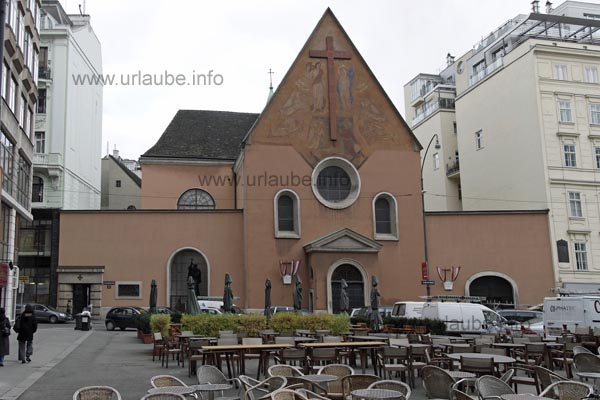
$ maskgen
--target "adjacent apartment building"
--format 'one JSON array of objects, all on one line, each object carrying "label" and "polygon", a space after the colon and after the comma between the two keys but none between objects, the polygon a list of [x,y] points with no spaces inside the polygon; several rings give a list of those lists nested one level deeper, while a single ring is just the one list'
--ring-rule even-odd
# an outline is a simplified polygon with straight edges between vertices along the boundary
[{"label": "adjacent apartment building", "polygon": [[38,95],[37,79],[40,45],[39,28],[41,3],[36,0],[6,0],[2,72],[0,85],[2,101],[0,105],[0,166],[2,170],[2,199],[0,207],[0,306],[5,307],[10,318],[14,318],[15,300],[17,294],[19,270],[19,226],[31,222],[31,180],[34,155],[33,143],[34,139],[35,111]]},{"label": "adjacent apartment building", "polygon": [[[439,139],[440,149],[431,148],[424,162],[425,209],[431,213],[440,212],[496,210],[529,210],[548,209],[555,287],[592,292],[600,288],[600,4],[567,1],[554,8],[548,0],[542,12],[537,1],[533,1],[531,14],[516,16],[498,28],[457,59],[448,54],[446,67],[438,74],[419,74],[404,86],[406,117],[413,131],[423,145]],[[514,234],[526,236],[530,232],[522,231]]]},{"label": "adjacent apartment building", "polygon": [[101,184],[102,105],[103,93],[101,85],[79,84],[78,79],[102,73],[101,45],[91,26],[89,14],[67,14],[58,0],[43,0],[41,14],[41,38],[39,64],[39,94],[33,142],[32,212],[33,220],[20,225],[21,246],[19,250],[20,273],[28,280],[22,301],[56,305],[57,282],[59,215],[59,210],[99,209]]},{"label": "adjacent apartment building", "polygon": [[115,148],[112,155],[109,154],[102,158],[102,184],[101,209],[106,210],[135,210],[141,208],[141,188],[142,184],[141,173],[141,169],[137,161],[120,158],[119,151]]}]

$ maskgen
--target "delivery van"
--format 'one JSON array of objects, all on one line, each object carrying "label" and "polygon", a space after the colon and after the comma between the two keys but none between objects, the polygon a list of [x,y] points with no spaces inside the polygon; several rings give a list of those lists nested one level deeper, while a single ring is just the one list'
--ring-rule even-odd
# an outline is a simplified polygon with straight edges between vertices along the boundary
[{"label": "delivery van", "polygon": [[391,316],[397,318],[422,318],[422,310],[425,303],[426,302],[404,301],[395,303],[392,309]]},{"label": "delivery van", "polygon": [[568,297],[550,297],[544,299],[544,331],[547,337],[552,337],[561,336],[565,328],[570,332],[574,333],[576,327],[600,327],[600,296],[570,296]]},{"label": "delivery van", "polygon": [[452,333],[456,334],[463,333],[477,333],[493,331],[493,329],[500,331],[506,323],[506,319],[487,307],[480,304],[452,302],[432,302],[423,304],[422,317],[430,319],[441,320],[445,322],[447,333]]}]

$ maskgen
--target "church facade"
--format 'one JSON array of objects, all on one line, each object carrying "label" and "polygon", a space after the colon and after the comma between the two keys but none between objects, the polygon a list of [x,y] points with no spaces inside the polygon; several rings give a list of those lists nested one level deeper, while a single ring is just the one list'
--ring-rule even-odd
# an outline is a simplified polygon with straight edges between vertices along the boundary
[{"label": "church facade", "polygon": [[[338,312],[341,279],[348,281],[352,308],[368,304],[371,276],[377,276],[384,306],[399,300],[415,300],[426,293],[423,278],[424,242],[421,197],[421,146],[331,11],[326,12],[261,114],[209,111],[179,110],[157,143],[141,157],[143,175],[141,209],[133,211],[61,211],[58,308],[72,302],[74,311],[92,302],[95,312],[116,305],[148,305],[151,280],[158,281],[158,304],[180,309],[185,305],[188,272],[198,267],[198,291],[201,296],[223,296],[225,274],[230,273],[236,306],[257,310],[263,309],[265,280],[272,280],[272,305],[291,305],[295,272],[303,283],[303,308],[317,311]],[[436,280],[432,294],[485,295],[492,301],[519,304],[540,303],[553,284],[547,210],[522,212],[432,213],[426,216],[430,266],[428,280]]]}]

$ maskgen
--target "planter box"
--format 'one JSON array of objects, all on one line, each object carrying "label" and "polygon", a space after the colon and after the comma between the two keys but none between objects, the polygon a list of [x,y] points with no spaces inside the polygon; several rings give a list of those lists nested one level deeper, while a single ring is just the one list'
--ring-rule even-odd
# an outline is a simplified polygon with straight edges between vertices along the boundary
[{"label": "planter box", "polygon": [[149,344],[153,343],[153,336],[150,332],[149,334],[140,333],[140,337],[143,343],[145,344]]}]

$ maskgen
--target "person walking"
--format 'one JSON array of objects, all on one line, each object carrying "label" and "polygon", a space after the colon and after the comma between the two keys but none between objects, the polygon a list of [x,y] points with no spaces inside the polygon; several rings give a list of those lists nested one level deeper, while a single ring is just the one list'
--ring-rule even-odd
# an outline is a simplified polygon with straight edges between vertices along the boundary
[{"label": "person walking", "polygon": [[0,367],[4,367],[4,359],[6,355],[9,355],[9,340],[11,325],[9,319],[6,317],[4,308],[0,308]]},{"label": "person walking", "polygon": [[37,323],[32,306],[29,303],[19,318],[19,321],[14,324],[18,326],[18,334],[17,338],[19,345],[18,358],[21,363],[30,362],[33,351],[32,343],[34,334],[37,330]]}]

